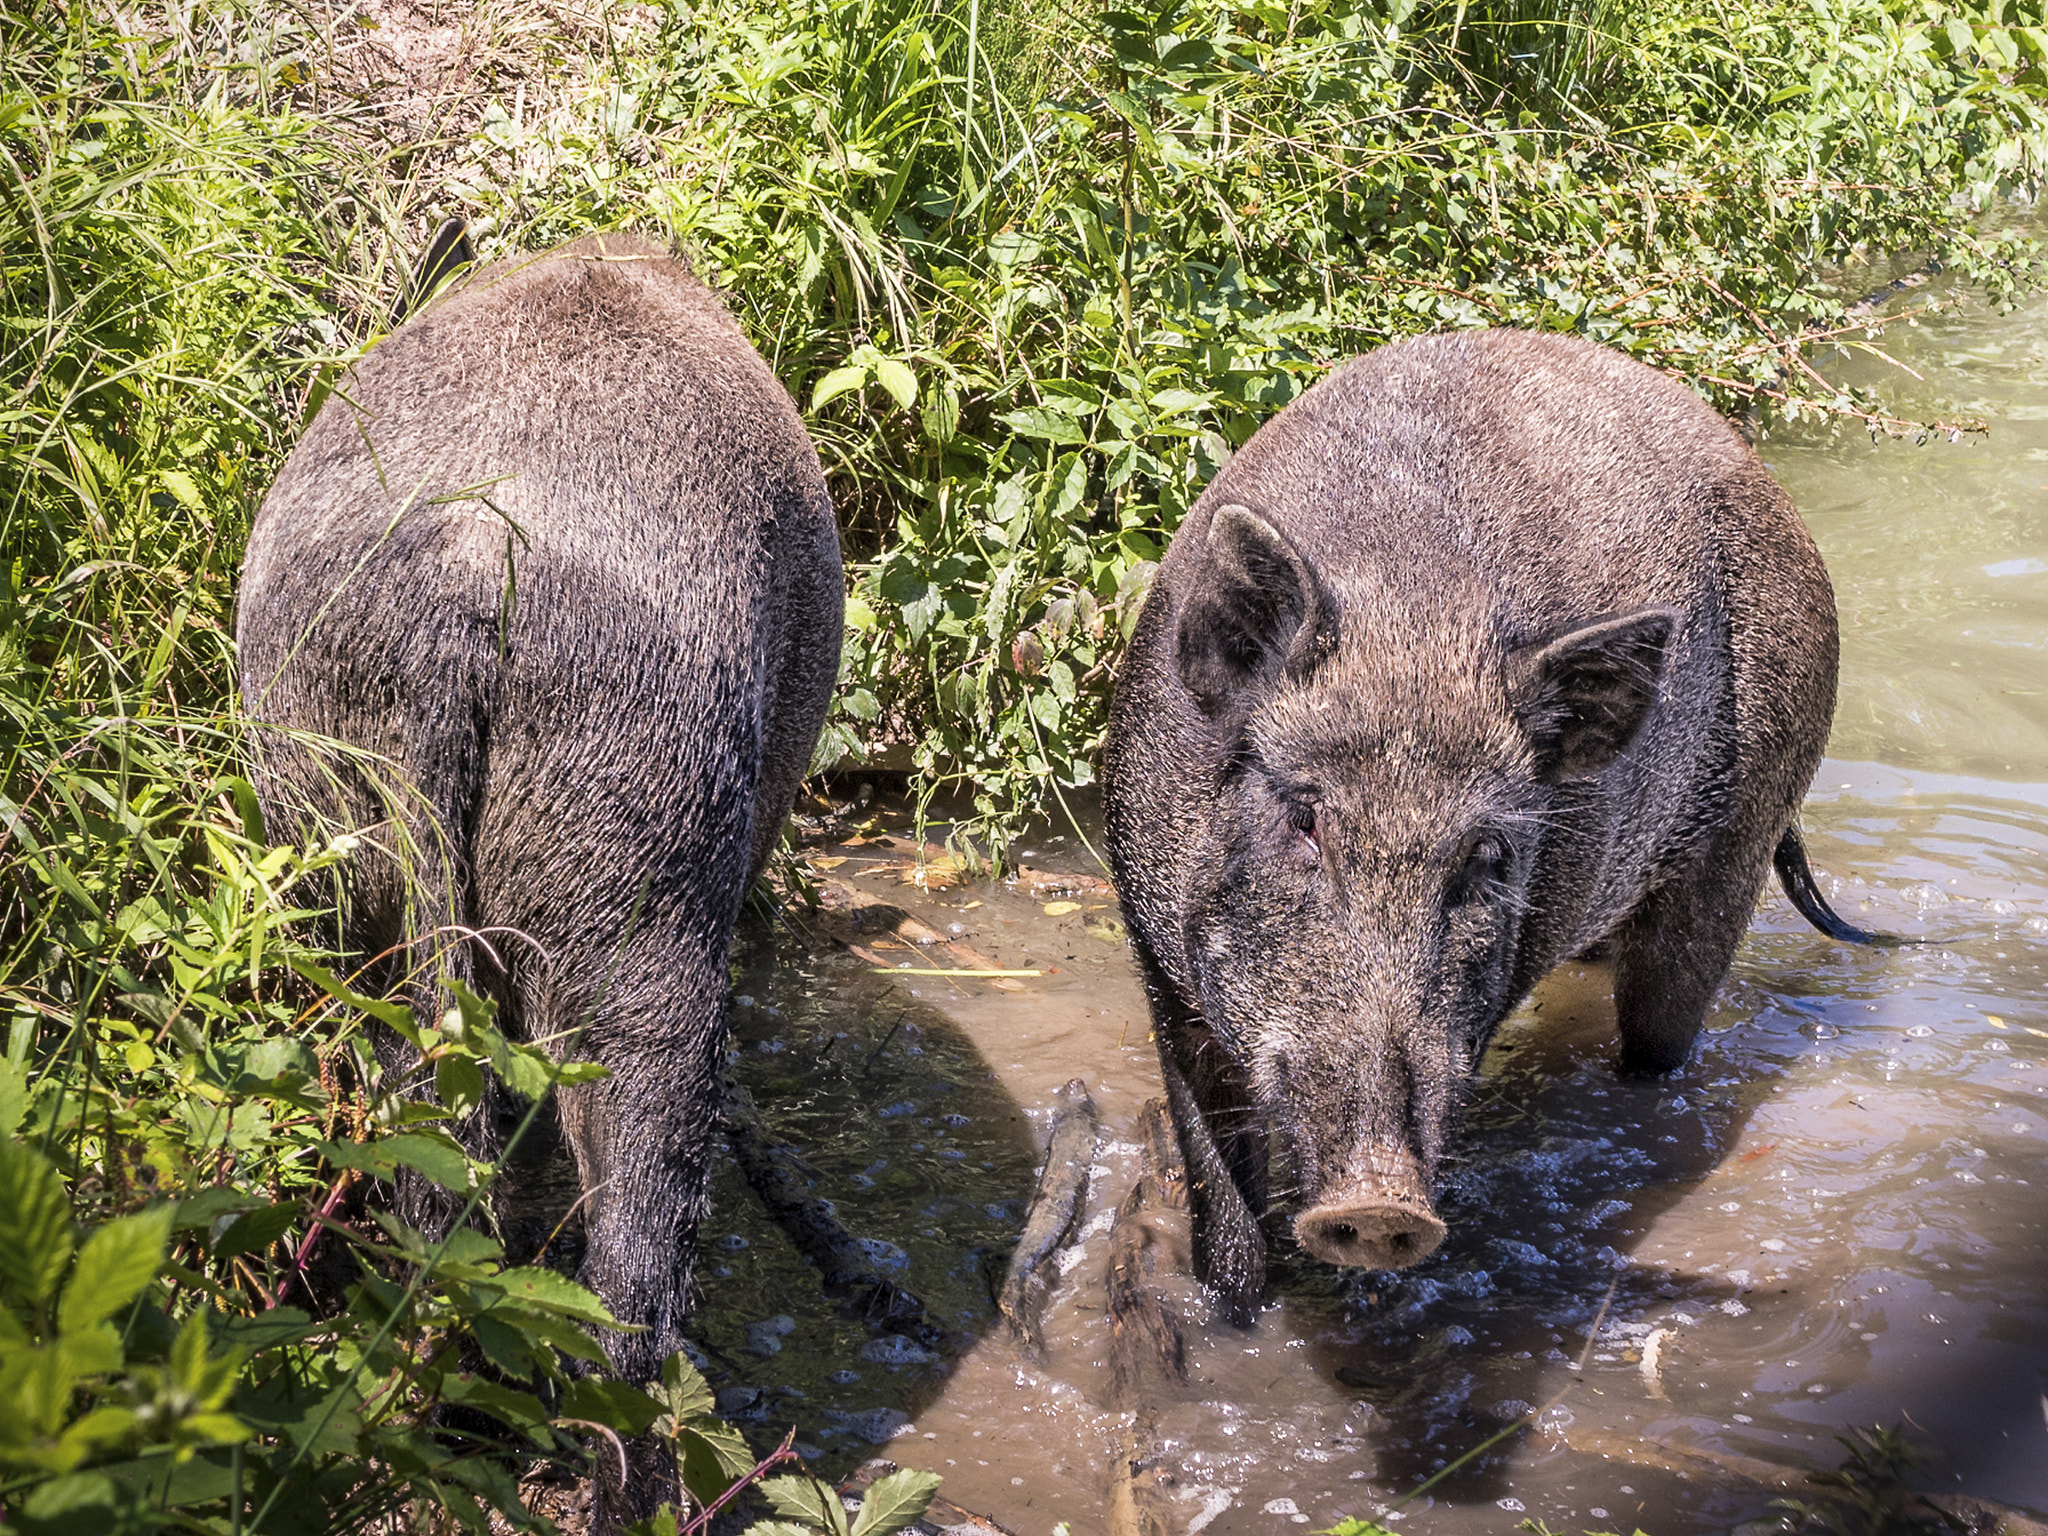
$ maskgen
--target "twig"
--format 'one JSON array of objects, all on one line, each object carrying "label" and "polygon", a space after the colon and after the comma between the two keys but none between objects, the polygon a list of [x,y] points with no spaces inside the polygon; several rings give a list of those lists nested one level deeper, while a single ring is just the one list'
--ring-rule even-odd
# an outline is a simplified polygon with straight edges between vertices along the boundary
[{"label": "twig", "polygon": [[265,1311],[278,1307],[294,1280],[304,1285],[304,1275],[315,1246],[346,1192],[357,1176],[357,1170],[349,1169],[343,1171],[317,1212],[311,1228],[299,1248],[290,1270],[266,1303]]},{"label": "twig", "polygon": [[747,1488],[754,1485],[770,1470],[786,1461],[799,1459],[793,1449],[796,1429],[792,1427],[779,1447],[733,1484],[678,1531],[678,1536],[698,1536],[707,1529],[712,1519],[729,1503]]}]

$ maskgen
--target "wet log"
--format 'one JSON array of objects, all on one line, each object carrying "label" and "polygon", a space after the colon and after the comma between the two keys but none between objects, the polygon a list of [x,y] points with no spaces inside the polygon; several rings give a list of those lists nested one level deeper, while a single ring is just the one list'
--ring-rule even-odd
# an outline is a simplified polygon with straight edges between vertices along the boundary
[{"label": "wet log", "polygon": [[[1806,1470],[1742,1454],[1623,1435],[1594,1428],[1572,1428],[1560,1435],[1573,1450],[1675,1474],[1683,1479],[1699,1478],[1722,1488],[1732,1482],[1746,1483],[1761,1491],[1798,1497],[1811,1502],[1842,1502],[1851,1496],[1846,1490],[1814,1482]],[[2048,1536],[2048,1523],[2002,1505],[1972,1495],[1938,1492],[1915,1495],[1917,1500],[1959,1520],[1971,1536]]]},{"label": "wet log", "polygon": [[[1002,969],[996,962],[964,942],[947,937],[901,907],[840,880],[828,878],[818,880],[819,907],[807,920],[834,942],[878,967],[893,969],[896,960],[918,956],[918,965],[948,963],[965,972],[988,972]],[[1008,976],[962,975],[956,984],[972,982],[1006,991],[1023,991],[1024,982]],[[902,947],[886,955],[869,946],[893,943]]]},{"label": "wet log", "polygon": [[1155,1379],[1177,1385],[1185,1379],[1184,1317],[1180,1301],[1192,1283],[1192,1221],[1186,1173],[1163,1098],[1146,1102],[1139,1118],[1144,1171],[1119,1209],[1111,1234],[1108,1303],[1112,1334],[1112,1389],[1122,1407],[1149,1402]]},{"label": "wet log", "polygon": [[945,1331],[932,1323],[921,1300],[880,1273],[870,1250],[852,1235],[814,1192],[816,1175],[794,1148],[769,1135],[749,1094],[740,1085],[728,1083],[722,1114],[723,1128],[735,1159],[749,1187],[806,1260],[819,1270],[824,1291],[871,1326],[901,1333],[930,1348],[943,1342]]},{"label": "wet log", "polygon": [[1098,1111],[1081,1080],[1075,1078],[1058,1090],[1048,1152],[997,1305],[1017,1337],[1035,1352],[1042,1351],[1042,1313],[1053,1275],[1053,1260],[1076,1223],[1087,1189],[1097,1135]]},{"label": "wet log", "polygon": [[1193,1278],[1192,1213],[1186,1171],[1164,1098],[1154,1098],[1144,1105],[1140,1115],[1141,1174],[1120,1207],[1111,1233],[1107,1304],[1111,1325],[1111,1376],[1114,1405],[1121,1413],[1109,1511],[1110,1536],[1172,1536],[1184,1518],[1170,1495],[1178,1479],[1161,1446],[1153,1415],[1156,1404],[1186,1381],[1185,1319],[1201,1305],[1199,1284]]}]

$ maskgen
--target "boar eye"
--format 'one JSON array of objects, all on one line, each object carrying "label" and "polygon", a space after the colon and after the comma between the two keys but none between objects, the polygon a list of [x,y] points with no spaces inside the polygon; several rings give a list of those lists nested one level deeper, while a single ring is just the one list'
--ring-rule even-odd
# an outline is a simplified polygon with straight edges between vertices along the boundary
[{"label": "boar eye", "polygon": [[1288,807],[1287,818],[1289,826],[1313,848],[1319,848],[1317,837],[1318,822],[1315,806],[1304,802],[1294,802]]},{"label": "boar eye", "polygon": [[1505,879],[1508,869],[1510,852],[1504,840],[1491,834],[1479,837],[1471,846],[1462,867],[1452,882],[1449,895],[1452,903],[1464,903],[1478,899],[1488,887]]}]

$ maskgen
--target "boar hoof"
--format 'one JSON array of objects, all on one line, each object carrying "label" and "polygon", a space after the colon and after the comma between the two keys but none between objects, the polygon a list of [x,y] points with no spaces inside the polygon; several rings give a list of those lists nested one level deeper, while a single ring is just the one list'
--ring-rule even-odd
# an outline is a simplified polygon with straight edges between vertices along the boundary
[{"label": "boar hoof", "polygon": [[1316,1258],[1335,1265],[1380,1270],[1397,1270],[1422,1260],[1438,1247],[1447,1231],[1443,1222],[1432,1213],[1396,1198],[1369,1198],[1360,1200],[1320,1206],[1298,1216],[1293,1226],[1297,1242]]}]

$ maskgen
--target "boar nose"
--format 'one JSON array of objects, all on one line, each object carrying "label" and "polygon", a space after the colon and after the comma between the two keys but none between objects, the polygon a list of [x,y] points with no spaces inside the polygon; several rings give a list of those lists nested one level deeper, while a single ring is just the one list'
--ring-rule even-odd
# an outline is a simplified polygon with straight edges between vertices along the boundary
[{"label": "boar nose", "polygon": [[1382,1270],[1401,1269],[1422,1259],[1439,1247],[1447,1229],[1434,1211],[1417,1159],[1405,1148],[1375,1146],[1352,1158],[1347,1174],[1335,1188],[1326,1188],[1316,1204],[1296,1217],[1293,1230],[1300,1245],[1317,1258],[1336,1265]]}]

